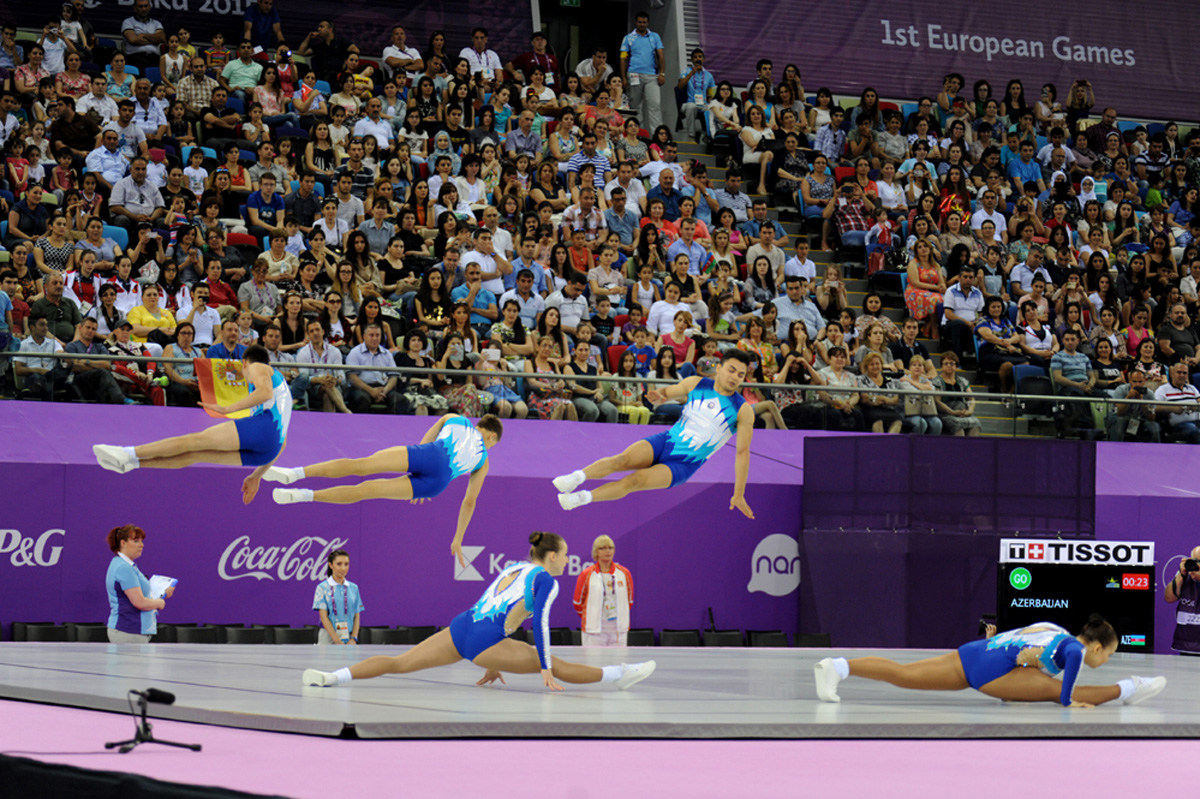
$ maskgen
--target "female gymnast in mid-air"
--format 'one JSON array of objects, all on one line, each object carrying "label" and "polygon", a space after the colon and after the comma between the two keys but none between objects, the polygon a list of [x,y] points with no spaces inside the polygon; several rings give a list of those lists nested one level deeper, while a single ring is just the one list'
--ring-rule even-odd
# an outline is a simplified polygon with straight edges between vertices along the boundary
[{"label": "female gymnast in mid-air", "polygon": [[[309,668],[301,675],[304,686],[334,686],[389,674],[405,674],[452,664],[466,658],[487,671],[476,685],[504,681],[502,673],[531,674],[540,671],[546,688],[564,690],[558,680],[572,684],[614,683],[619,690],[626,690],[654,673],[655,662],[598,667],[569,663],[551,655],[549,640],[549,620],[551,605],[559,593],[556,579],[567,565],[567,545],[559,535],[535,531],[530,537],[530,562],[515,563],[504,569],[472,608],[458,615],[449,626],[397,657],[373,656],[351,667],[328,673]],[[534,646],[508,638],[529,616],[533,616]]]},{"label": "female gymnast in mid-air", "polygon": [[249,394],[228,406],[205,404],[205,408],[223,415],[254,408],[250,416],[220,423],[199,432],[169,438],[135,447],[95,445],[93,450],[100,467],[123,474],[138,468],[180,469],[198,463],[251,466],[257,467],[243,482],[243,502],[249,504],[257,493],[263,475],[285,447],[292,406],[290,391],[283,377],[269,365],[269,354],[263,346],[253,345],[242,354],[243,373],[248,383]]},{"label": "female gymnast in mid-air", "polygon": [[[1088,708],[1115,700],[1132,706],[1156,695],[1166,687],[1165,677],[1146,678],[1134,676],[1106,686],[1077,686],[1076,679],[1083,664],[1095,669],[1106,663],[1119,646],[1115,629],[1101,616],[1093,613],[1080,635],[1074,636],[1061,627],[1047,621],[966,644],[954,652],[904,665],[882,657],[824,658],[814,668],[818,698],[830,702],[838,702],[837,684],[849,676],[888,682],[899,687],[920,690],[962,690],[969,687],[991,697],[1007,701],[1055,701],[1066,707]],[[1061,672],[1062,680],[1053,679]]]},{"label": "female gymnast in mid-air", "polygon": [[[636,442],[619,454],[601,459],[579,470],[554,478],[560,505],[568,511],[593,502],[616,500],[636,491],[672,488],[686,481],[736,433],[735,487],[729,506],[753,520],[753,514],[744,497],[750,462],[750,451],[755,415],[752,407],[744,401],[740,391],[751,363],[751,357],[741,350],[732,350],[724,354],[715,378],[690,377],[672,386],[647,392],[647,399],[656,404],[669,399],[686,398],[681,417],[669,430]],[[633,472],[618,480],[605,483],[592,490],[576,490],[586,481],[623,471]]]},{"label": "female gymnast in mid-air", "polygon": [[449,414],[440,418],[424,435],[419,445],[390,447],[365,458],[332,460],[308,466],[292,468],[272,467],[264,475],[265,480],[287,484],[306,478],[335,478],[393,473],[405,476],[367,481],[356,484],[316,490],[304,489],[274,489],[273,498],[277,504],[312,502],[347,504],[377,498],[423,502],[440,494],[454,478],[469,474],[468,486],[459,511],[452,551],[462,567],[467,565],[461,546],[464,534],[473,514],[477,498],[489,469],[488,450],[498,443],[503,433],[502,422],[494,415],[484,415],[476,425],[464,416]]}]

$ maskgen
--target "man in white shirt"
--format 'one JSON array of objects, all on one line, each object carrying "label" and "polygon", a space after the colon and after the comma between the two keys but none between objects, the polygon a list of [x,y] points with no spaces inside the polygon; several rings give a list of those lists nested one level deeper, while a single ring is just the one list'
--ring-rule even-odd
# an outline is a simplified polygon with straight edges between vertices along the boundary
[{"label": "man in white shirt", "polygon": [[976,321],[983,312],[985,298],[979,288],[975,286],[976,271],[974,265],[966,264],[960,268],[958,282],[950,286],[943,297],[944,311],[941,323],[944,338],[949,338],[954,352],[961,358],[967,355],[974,356],[973,343],[973,333]]},{"label": "man in white shirt", "polygon": [[110,200],[110,213],[114,224],[124,227],[129,231],[130,240],[136,241],[137,225],[143,222],[152,223],[165,215],[164,201],[158,189],[146,179],[147,160],[139,156],[131,162],[129,175],[121,179],[114,185]]},{"label": "man in white shirt", "polygon": [[558,308],[560,315],[560,325],[563,331],[573,337],[579,324],[588,317],[588,301],[583,295],[588,283],[586,277],[577,272],[572,272],[567,284],[560,290],[550,295],[545,302],[546,308]]},{"label": "man in white shirt", "polygon": [[138,78],[134,86],[134,109],[133,122],[142,132],[147,140],[158,142],[169,133],[169,126],[164,111],[157,103],[152,101],[151,94],[152,83],[146,78]]},{"label": "man in white shirt", "polygon": [[515,287],[505,292],[500,297],[498,304],[502,311],[508,300],[513,300],[517,302],[519,307],[519,318],[528,332],[534,330],[537,320],[546,307],[544,299],[534,290],[535,280],[533,269],[534,265],[528,268],[520,268],[517,274]]},{"label": "man in white shirt", "polygon": [[[1189,365],[1182,361],[1170,366],[1169,382],[1162,385],[1155,391],[1155,399],[1166,404],[1158,408],[1159,413],[1168,413],[1168,426],[1177,438],[1191,444],[1200,444],[1200,410],[1196,406],[1200,401],[1200,392],[1189,381]],[[1180,403],[1189,406],[1184,408],[1173,408],[1171,403]]]},{"label": "man in white shirt", "polygon": [[578,64],[575,71],[580,80],[584,99],[590,101],[598,90],[606,85],[607,80],[613,73],[613,67],[607,63],[607,52],[605,48],[599,47],[594,49],[591,59],[585,59]]},{"label": "man in white shirt", "polygon": [[384,403],[388,414],[399,414],[402,398],[398,388],[398,374],[379,371],[380,366],[389,367],[395,365],[393,358],[387,349],[382,347],[382,327],[376,323],[369,323],[363,334],[364,341],[349,352],[345,364],[362,367],[362,369],[348,372],[350,388],[345,401],[353,413],[365,413],[370,411],[372,403]]},{"label": "man in white shirt", "polygon": [[495,83],[504,68],[498,55],[493,51],[487,48],[488,38],[487,28],[477,27],[472,30],[472,46],[464,48],[460,51],[459,56],[468,60],[470,73],[475,79],[478,85],[482,85],[484,93],[493,91]]},{"label": "man in white shirt", "polygon": [[808,258],[810,246],[807,237],[799,236],[795,245],[795,255],[784,263],[783,278],[794,275],[806,278],[811,286],[815,281],[815,263]]},{"label": "man in white shirt", "polygon": [[611,202],[613,189],[620,187],[626,192],[626,203],[636,205],[644,215],[646,208],[646,189],[641,180],[634,178],[634,166],[632,162],[622,161],[617,165],[617,176],[604,186],[605,198]]},{"label": "man in white shirt", "polygon": [[481,287],[498,297],[505,292],[503,281],[504,275],[512,273],[512,264],[495,248],[492,230],[482,226],[474,232],[474,249],[462,258],[462,267],[464,274],[470,264],[478,264],[481,271]]},{"label": "man in white shirt", "polygon": [[1035,245],[1030,248],[1026,261],[1015,266],[1011,271],[1009,276],[1010,286],[1010,294],[1013,300],[1018,300],[1030,291],[1034,276],[1041,276],[1049,285],[1053,282],[1048,272],[1042,265],[1044,257],[1044,249],[1039,245]]},{"label": "man in white shirt", "polygon": [[971,216],[971,227],[973,231],[978,231],[985,220],[989,220],[996,224],[994,238],[997,242],[1007,244],[1008,236],[1006,218],[997,209],[998,199],[995,190],[987,189],[982,194],[980,200],[980,206]]},{"label": "man in white shirt", "polygon": [[219,330],[221,322],[220,315],[217,309],[209,306],[210,290],[208,285],[204,283],[196,283],[191,295],[192,304],[180,308],[176,317],[179,322],[190,322],[195,330],[193,342],[196,347],[206,348],[214,342],[214,331]]},{"label": "man in white shirt", "polygon": [[116,119],[118,115],[118,109],[116,101],[105,92],[106,80],[102,75],[91,78],[90,85],[90,91],[78,100],[76,106],[77,113],[88,114],[95,111],[95,121],[102,125]]},{"label": "man in white shirt", "polygon": [[[492,232],[492,244],[493,250],[501,255],[511,262],[514,252],[513,240],[510,233],[499,226],[499,212],[497,208],[488,205],[482,212],[482,226]],[[488,281],[487,274],[488,270],[484,269],[484,281]],[[502,291],[495,291],[498,297]],[[503,273],[509,275],[512,271]]]},{"label": "man in white shirt", "polygon": [[391,35],[391,45],[383,50],[383,69],[388,78],[392,78],[397,74],[406,74],[410,83],[414,82],[419,74],[424,68],[424,63],[417,48],[406,47],[406,32],[402,26],[397,25],[392,28]]},{"label": "man in white shirt", "polygon": [[43,316],[30,316],[27,324],[29,336],[22,340],[19,350],[21,354],[13,358],[15,375],[23,378],[22,398],[51,401],[56,381],[66,380],[67,372],[59,359],[37,356],[63,351],[61,344],[49,334],[48,320]]},{"label": "man in white shirt", "polygon": [[381,118],[382,106],[382,98],[373,96],[368,102],[366,108],[366,116],[355,123],[353,133],[355,137],[373,136],[377,142],[379,150],[389,150],[394,137],[394,130],[389,122]]}]

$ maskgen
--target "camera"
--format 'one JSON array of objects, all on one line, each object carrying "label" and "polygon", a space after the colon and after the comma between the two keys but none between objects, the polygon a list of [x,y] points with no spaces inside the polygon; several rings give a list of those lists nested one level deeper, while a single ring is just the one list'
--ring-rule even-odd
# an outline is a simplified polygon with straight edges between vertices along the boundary
[{"label": "camera", "polygon": [[997,616],[994,614],[983,614],[979,620],[978,635],[986,635],[988,626],[995,625]]},{"label": "camera", "polygon": [[1185,560],[1184,565],[1185,572],[1195,572],[1200,571],[1200,560],[1190,558]]}]

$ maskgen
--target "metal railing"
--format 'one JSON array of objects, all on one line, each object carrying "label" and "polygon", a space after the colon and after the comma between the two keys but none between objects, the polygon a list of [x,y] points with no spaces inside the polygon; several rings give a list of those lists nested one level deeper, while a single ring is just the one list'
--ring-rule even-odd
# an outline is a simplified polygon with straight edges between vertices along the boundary
[{"label": "metal railing", "polygon": [[[816,386],[809,384],[743,382],[742,387],[763,390],[794,389],[813,394],[824,392],[835,394],[851,393],[897,395],[901,397],[926,396],[954,398],[982,403],[1000,403],[1007,409],[1020,412],[1034,404],[1038,406],[1049,404],[1054,410],[1073,404],[1104,404],[1107,413],[1111,405],[1151,405],[1175,413],[1200,410],[1200,403],[1166,403],[1153,399],[1117,399],[1110,397],[1081,397],[1066,395],[1035,395],[1011,393],[995,394],[939,390],[921,391],[893,388],[877,388],[862,386]],[[314,364],[292,361],[271,361],[270,365],[278,369],[313,371],[324,370],[354,372],[370,371],[401,375],[435,375],[451,373],[483,377],[504,377],[514,379],[561,379],[571,382],[639,383],[645,385],[675,385],[679,379],[648,377],[619,377],[615,375],[577,376],[562,374],[557,377],[526,372],[486,371],[472,368],[462,369],[431,367],[370,366],[344,364]],[[28,358],[53,358],[62,360],[142,362],[181,364],[192,364],[195,359],[160,357],[56,352],[52,353],[27,353]],[[19,353],[5,353],[3,357],[14,357]]]}]

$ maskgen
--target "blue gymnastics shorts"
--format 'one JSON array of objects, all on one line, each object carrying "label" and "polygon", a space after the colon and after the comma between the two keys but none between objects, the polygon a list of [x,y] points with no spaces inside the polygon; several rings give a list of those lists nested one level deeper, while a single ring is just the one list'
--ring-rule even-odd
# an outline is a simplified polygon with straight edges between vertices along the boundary
[{"label": "blue gymnastics shorts", "polygon": [[408,475],[412,485],[414,498],[428,499],[436,496],[446,489],[453,477],[450,465],[449,451],[440,442],[431,443],[407,447],[409,470]]},{"label": "blue gymnastics shorts", "polygon": [[278,429],[271,414],[265,413],[234,420],[239,440],[239,446],[242,465],[255,467],[271,463],[278,455],[282,447]]},{"label": "blue gymnastics shorts", "polygon": [[503,626],[503,619],[487,619],[477,622],[472,619],[472,611],[468,610],[455,617],[449,627],[452,641],[457,651],[464,659],[472,661],[480,654],[506,638]]},{"label": "blue gymnastics shorts", "polygon": [[958,651],[968,683],[973,688],[978,690],[990,682],[1009,673],[1016,667],[1012,654],[1002,649],[987,649],[988,640],[978,640],[961,646]]},{"label": "blue gymnastics shorts", "polygon": [[645,439],[652,447],[654,460],[654,465],[663,464],[671,470],[672,479],[670,487],[674,487],[688,481],[693,474],[703,465],[704,460],[695,460],[687,459],[667,453],[667,449],[669,442],[669,430],[649,437]]}]

